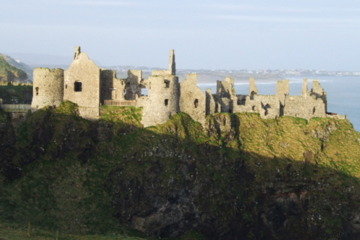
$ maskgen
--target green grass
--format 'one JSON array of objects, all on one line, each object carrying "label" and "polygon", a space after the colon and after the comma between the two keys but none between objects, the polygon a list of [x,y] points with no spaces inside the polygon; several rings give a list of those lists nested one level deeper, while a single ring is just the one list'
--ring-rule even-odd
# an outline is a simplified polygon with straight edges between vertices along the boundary
[{"label": "green grass", "polygon": [[8,224],[0,223],[0,239],[3,240],[63,240],[144,240],[147,238],[139,237],[132,237],[127,234],[122,234],[100,235],[79,235],[65,234],[58,231],[59,230],[49,231],[44,230],[34,227],[29,224],[25,226],[21,226],[12,224]]},{"label": "green grass", "polygon": [[140,107],[126,106],[127,107],[117,106],[111,106],[105,105],[100,107],[100,119],[103,120],[113,122],[121,122],[126,124],[133,125],[138,127],[142,127],[141,121],[142,117],[142,108]]},{"label": "green grass", "polygon": [[[17,226],[0,224],[0,239],[28,239],[27,223],[32,222],[31,239],[55,239],[59,228],[59,239],[142,239],[128,236],[139,236],[124,227],[130,220],[125,216],[142,216],[154,212],[152,198],[159,206],[187,188],[193,194],[194,202],[198,210],[212,220],[214,228],[226,231],[236,218],[240,222],[238,227],[251,226],[266,209],[267,204],[275,204],[271,197],[275,190],[286,196],[289,192],[309,191],[314,202],[299,219],[290,221],[299,232],[311,214],[321,214],[326,219],[319,222],[330,228],[328,236],[340,230],[343,220],[359,204],[351,198],[359,196],[360,136],[347,120],[336,120],[328,118],[307,121],[289,117],[265,120],[254,114],[216,114],[208,117],[208,126],[203,127],[184,112],[174,115],[167,123],[147,128],[141,128],[141,108],[103,106],[101,121],[89,121],[76,116],[76,105],[65,103],[57,109],[48,108],[33,113],[17,131],[16,147],[13,162],[23,170],[18,179],[0,185],[0,216],[9,221],[16,222]],[[197,233],[187,233],[182,239],[202,239]],[[77,231],[79,236],[63,234]],[[265,196],[265,201],[254,207],[254,202],[261,202]],[[256,233],[254,229],[249,235]],[[91,233],[100,235],[87,235]]]},{"label": "green grass", "polygon": [[2,98],[4,104],[30,104],[32,100],[32,86],[26,85],[19,85],[1,86],[0,84],[0,98]]}]

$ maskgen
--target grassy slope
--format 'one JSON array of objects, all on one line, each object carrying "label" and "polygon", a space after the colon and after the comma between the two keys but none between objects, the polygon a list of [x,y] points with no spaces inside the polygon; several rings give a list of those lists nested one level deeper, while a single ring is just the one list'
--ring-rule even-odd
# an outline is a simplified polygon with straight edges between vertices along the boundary
[{"label": "grassy slope", "polygon": [[[241,198],[242,205],[243,221],[256,221],[257,210],[253,206],[254,201],[259,200],[257,191],[268,191],[266,185],[275,185],[279,182],[300,180],[310,188],[314,182],[318,182],[322,190],[316,195],[321,200],[310,209],[308,215],[318,207],[322,214],[330,219],[336,215],[339,219],[322,223],[336,231],[341,227],[341,220],[350,213],[349,205],[330,213],[322,208],[328,200],[337,201],[343,200],[341,195],[359,199],[358,186],[360,151],[360,134],[354,130],[348,120],[314,119],[308,123],[302,119],[284,117],[265,121],[255,114],[218,114],[209,117],[210,127],[204,131],[199,123],[194,122],[185,114],[180,113],[164,124],[146,129],[137,128],[140,124],[139,109],[108,107],[102,109],[103,119],[97,123],[87,121],[74,115],[77,111],[68,103],[53,114],[51,109],[36,112],[18,131],[17,154],[13,161],[22,168],[22,177],[8,184],[1,184],[0,211],[4,219],[26,226],[28,222],[53,230],[46,234],[53,234],[60,228],[61,232],[98,233],[125,232],[134,233],[120,226],[117,220],[113,218],[110,204],[115,187],[111,192],[106,185],[112,173],[120,166],[126,170],[124,179],[133,179],[146,186],[149,175],[153,174],[153,166],[161,164],[162,172],[156,177],[158,186],[164,186],[174,177],[180,180],[176,188],[180,189],[197,181],[203,181],[203,193],[198,200],[200,210],[214,213],[225,225],[230,222],[233,209],[223,208],[225,203]],[[244,197],[242,190],[237,193],[232,190],[243,186],[239,184],[230,186],[236,177],[233,173],[232,164],[240,156],[245,162],[245,166],[256,176],[253,182],[248,186],[249,194]],[[192,157],[197,163],[194,171],[189,173],[187,180],[182,182],[183,174],[177,170],[183,166],[182,161],[173,161],[180,157],[171,156],[172,152]],[[14,239],[25,231],[7,231],[8,227],[2,227],[0,238]],[[218,121],[227,122],[220,132],[215,129]],[[168,191],[166,187],[160,187],[155,194],[162,195]],[[149,206],[134,206],[139,210]],[[128,197],[125,191],[121,197]],[[220,169],[227,164],[228,168]]]}]

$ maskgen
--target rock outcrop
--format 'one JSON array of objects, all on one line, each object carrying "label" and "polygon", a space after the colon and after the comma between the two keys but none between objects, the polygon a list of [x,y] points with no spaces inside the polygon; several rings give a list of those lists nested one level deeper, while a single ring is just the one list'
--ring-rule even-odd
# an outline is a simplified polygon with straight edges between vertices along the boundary
[{"label": "rock outcrop", "polygon": [[[154,237],[178,237],[189,231],[199,232],[208,239],[358,239],[360,232],[359,228],[360,172],[359,166],[360,152],[360,133],[356,132],[348,121],[327,118],[307,120],[289,117],[274,119],[262,119],[256,114],[237,114],[223,113],[208,116],[204,127],[184,113],[177,114],[164,124],[144,129],[131,124],[130,118],[134,118],[133,122],[141,122],[136,111],[123,111],[123,118],[104,118],[98,121],[88,121],[77,117],[76,105],[67,104],[55,109],[50,108],[33,113],[13,134],[13,139],[6,144],[6,138],[1,138],[0,149],[8,153],[0,155],[1,164],[0,201],[0,214],[4,220],[20,223],[30,223],[44,228],[58,229],[62,232],[91,233],[105,233],[123,231],[125,226]],[[1,133],[11,134],[5,118],[1,118]],[[120,107],[109,110],[121,114]]]}]

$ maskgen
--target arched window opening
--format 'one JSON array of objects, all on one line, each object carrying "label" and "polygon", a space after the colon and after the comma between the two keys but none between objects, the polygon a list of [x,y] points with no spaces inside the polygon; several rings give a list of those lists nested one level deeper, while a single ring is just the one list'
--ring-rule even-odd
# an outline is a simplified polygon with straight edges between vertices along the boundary
[{"label": "arched window opening", "polygon": [[164,80],[165,88],[169,88],[170,86],[170,81],[168,80]]},{"label": "arched window opening", "polygon": [[81,92],[82,90],[82,82],[76,81],[74,84],[74,91],[77,92]]},{"label": "arched window opening", "polygon": [[168,106],[169,102],[169,100],[167,99],[164,100],[164,105],[167,106]]},{"label": "arched window opening", "polygon": [[37,97],[39,94],[39,87],[37,87],[35,88],[36,94]]},{"label": "arched window opening", "polygon": [[256,105],[252,106],[252,111],[256,111],[256,106],[254,106]]},{"label": "arched window opening", "polygon": [[312,113],[315,114],[316,110],[316,109],[317,108],[313,107]]},{"label": "arched window opening", "polygon": [[196,99],[194,101],[194,107],[197,108],[199,103],[199,101],[200,100]]}]

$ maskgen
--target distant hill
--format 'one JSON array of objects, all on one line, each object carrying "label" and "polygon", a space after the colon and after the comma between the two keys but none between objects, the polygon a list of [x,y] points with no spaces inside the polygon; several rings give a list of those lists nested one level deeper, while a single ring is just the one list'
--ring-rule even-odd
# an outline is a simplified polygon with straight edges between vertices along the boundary
[{"label": "distant hill", "polygon": [[29,66],[6,55],[0,54],[0,82],[15,82],[13,81],[20,82],[27,82],[31,81],[32,77],[32,70]]}]

